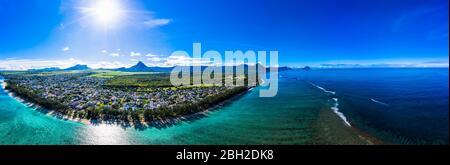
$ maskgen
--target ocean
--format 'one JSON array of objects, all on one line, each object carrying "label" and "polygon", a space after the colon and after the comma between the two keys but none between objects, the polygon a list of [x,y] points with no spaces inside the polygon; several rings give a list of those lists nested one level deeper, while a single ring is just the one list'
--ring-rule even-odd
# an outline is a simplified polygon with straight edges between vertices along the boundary
[{"label": "ocean", "polygon": [[87,125],[72,121],[59,119],[42,113],[12,97],[4,90],[0,88],[0,144],[372,144],[448,144],[449,138],[448,100],[449,96],[448,68],[441,69],[435,68],[379,68],[375,69],[313,69],[308,71],[296,69],[279,73],[279,90],[277,96],[272,98],[259,98],[259,87],[229,101],[204,115],[168,126],[155,128],[138,128],[107,124]]}]

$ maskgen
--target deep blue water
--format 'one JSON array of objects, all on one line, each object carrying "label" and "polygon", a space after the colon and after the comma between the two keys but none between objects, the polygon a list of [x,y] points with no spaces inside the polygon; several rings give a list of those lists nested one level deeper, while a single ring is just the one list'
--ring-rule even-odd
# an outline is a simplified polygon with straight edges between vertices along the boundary
[{"label": "deep blue water", "polygon": [[143,130],[103,124],[95,126],[57,119],[40,113],[9,96],[4,90],[0,89],[0,144],[358,144],[362,143],[354,132],[360,132],[367,133],[386,143],[403,144],[449,144],[448,91],[448,69],[314,69],[309,71],[297,70],[280,72],[278,96],[271,98],[258,98],[258,88],[208,113],[206,117],[195,120],[184,121],[176,125],[165,128],[148,128]]},{"label": "deep blue water", "polygon": [[301,77],[302,80],[307,80],[324,88],[327,90],[336,92],[336,97],[339,98],[339,108],[354,126],[379,138],[389,143],[414,144],[448,144],[449,140],[449,75],[448,68],[435,68],[431,69],[417,68],[404,68],[400,69],[386,68],[384,69],[335,69],[313,70],[306,72],[293,71],[282,74],[288,77]]}]

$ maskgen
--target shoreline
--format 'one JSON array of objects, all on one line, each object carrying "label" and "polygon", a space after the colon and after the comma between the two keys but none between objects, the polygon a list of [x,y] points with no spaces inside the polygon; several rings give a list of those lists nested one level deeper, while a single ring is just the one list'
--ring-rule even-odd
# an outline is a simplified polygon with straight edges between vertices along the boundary
[{"label": "shoreline", "polygon": [[248,89],[229,98],[213,106],[201,111],[173,118],[169,118],[161,120],[153,121],[146,121],[143,118],[140,122],[130,121],[114,120],[94,119],[90,119],[75,117],[71,117],[67,114],[63,114],[54,110],[48,109],[30,101],[28,101],[16,95],[16,93],[10,90],[5,89],[7,84],[4,80],[0,80],[2,81],[1,86],[4,91],[12,98],[23,104],[28,107],[33,109],[47,116],[53,117],[59,120],[67,121],[71,121],[87,125],[95,126],[101,124],[108,124],[120,126],[140,128],[155,127],[159,128],[160,127],[164,127],[171,126],[175,124],[183,121],[195,119],[199,117],[203,117],[207,115],[207,113],[213,111],[217,108],[224,105],[252,90],[255,87],[248,87]]},{"label": "shoreline", "polygon": [[12,98],[26,106],[33,109],[38,112],[44,114],[44,115],[56,118],[60,120],[69,120],[75,122],[86,124],[92,124],[89,122],[91,121],[87,119],[75,118],[70,118],[66,115],[60,114],[54,110],[51,110],[44,108],[41,106],[37,104],[26,100],[18,96],[12,91],[5,89],[7,84],[4,80],[0,80],[2,81],[1,86],[4,91]]},{"label": "shoreline", "polygon": [[[56,118],[57,120],[70,121],[87,125],[95,126],[101,124],[113,125],[120,126],[129,127],[133,127],[136,129],[143,129],[152,127],[156,128],[160,128],[169,127],[177,124],[184,121],[194,120],[205,117],[211,112],[224,105],[230,103],[235,99],[247,93],[252,91],[256,87],[250,87],[245,91],[240,93],[221,102],[220,103],[206,109],[195,113],[173,118],[169,118],[161,120],[148,122],[143,119],[139,122],[131,121],[112,120],[94,119],[90,119],[74,117],[69,117],[69,115],[60,113],[54,110],[47,109],[42,107],[41,106],[29,101],[27,101],[16,95],[13,91],[7,90],[5,88],[7,84],[4,80],[0,80],[2,89],[11,97],[16,100],[20,102],[26,106],[33,109],[38,112],[50,117]],[[355,132],[361,140],[366,141],[368,145],[381,145],[385,143],[377,138],[369,134],[364,132],[353,125],[349,127],[344,123],[343,125]],[[340,118],[334,113],[332,113],[334,116]]]}]

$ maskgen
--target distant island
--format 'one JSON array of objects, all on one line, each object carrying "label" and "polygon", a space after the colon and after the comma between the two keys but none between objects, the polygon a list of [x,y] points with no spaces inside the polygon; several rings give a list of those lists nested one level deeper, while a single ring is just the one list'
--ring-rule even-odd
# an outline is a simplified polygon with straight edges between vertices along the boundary
[{"label": "distant island", "polygon": [[[285,71],[292,70],[292,68],[285,66],[281,67],[279,67],[277,68],[279,72]],[[269,68],[268,67],[268,69],[269,69]]]},{"label": "distant island", "polygon": [[[154,66],[150,67],[146,65],[141,61],[138,62],[138,63],[128,68],[124,67],[112,69],[108,69],[104,68],[94,69],[90,68],[86,65],[77,64],[77,65],[63,69],[56,67],[45,68],[39,69],[29,69],[28,71],[36,72],[55,71],[67,71],[88,70],[108,70],[112,71],[129,72],[165,72],[167,73],[171,71],[175,67],[162,67]],[[277,68],[279,72],[290,70],[292,70],[292,68],[286,66],[282,66]],[[244,64],[243,66],[245,69],[252,68],[256,67],[256,65],[250,65]],[[265,67],[261,65],[258,65],[258,67],[262,67],[266,68],[266,71],[270,71],[270,67]],[[227,67],[238,67],[236,66],[222,66],[223,71]],[[200,66],[203,70],[209,66]]]},{"label": "distant island", "polygon": [[[86,65],[77,65],[65,69],[55,68],[33,69],[26,72],[0,72],[3,77],[5,77],[6,89],[25,100],[36,104],[56,114],[66,116],[64,118],[137,123],[162,122],[168,119],[175,118],[199,112],[206,110],[230,98],[240,94],[246,91],[255,85],[247,84],[241,87],[229,87],[221,85],[211,85],[205,84],[198,86],[172,86],[169,79],[169,73],[174,67],[148,67],[142,62],[138,62],[137,64],[128,68],[108,69],[99,70],[90,68]],[[245,70],[255,69],[255,66],[244,65]],[[280,67],[278,71],[291,70],[287,67]],[[233,77],[237,79],[240,77]]]}]

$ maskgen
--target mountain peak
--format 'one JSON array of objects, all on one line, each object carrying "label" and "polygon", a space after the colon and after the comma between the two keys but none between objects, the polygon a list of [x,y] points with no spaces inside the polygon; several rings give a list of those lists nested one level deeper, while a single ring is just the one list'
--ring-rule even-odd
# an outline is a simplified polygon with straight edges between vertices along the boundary
[{"label": "mountain peak", "polygon": [[87,65],[77,64],[73,66],[65,69],[66,70],[89,70],[90,69]]},{"label": "mountain peak", "polygon": [[133,72],[152,72],[152,69],[151,68],[146,66],[142,61],[139,61],[138,63],[134,65],[129,68],[122,68],[116,69],[120,71]]},{"label": "mountain peak", "polygon": [[148,67],[141,61],[140,61],[134,66],[143,66]]}]

